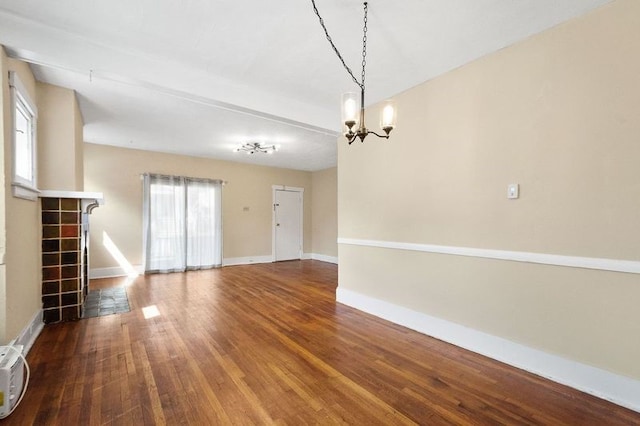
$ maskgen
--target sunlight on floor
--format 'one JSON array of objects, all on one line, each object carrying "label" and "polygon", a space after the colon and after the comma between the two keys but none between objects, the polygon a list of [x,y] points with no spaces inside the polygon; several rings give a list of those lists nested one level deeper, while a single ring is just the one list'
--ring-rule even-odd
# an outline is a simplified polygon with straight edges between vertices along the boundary
[{"label": "sunlight on floor", "polygon": [[145,319],[149,319],[158,316],[160,316],[160,313],[156,305],[149,305],[151,306],[144,307],[142,308],[143,314]]}]

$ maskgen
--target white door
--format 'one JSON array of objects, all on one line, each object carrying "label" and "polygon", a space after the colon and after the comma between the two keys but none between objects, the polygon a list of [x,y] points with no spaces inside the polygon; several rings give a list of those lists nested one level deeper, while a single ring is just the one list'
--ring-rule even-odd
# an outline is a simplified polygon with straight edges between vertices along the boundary
[{"label": "white door", "polygon": [[302,191],[297,191],[283,190],[277,189],[274,193],[274,251],[274,260],[277,261],[300,259],[302,254]]}]

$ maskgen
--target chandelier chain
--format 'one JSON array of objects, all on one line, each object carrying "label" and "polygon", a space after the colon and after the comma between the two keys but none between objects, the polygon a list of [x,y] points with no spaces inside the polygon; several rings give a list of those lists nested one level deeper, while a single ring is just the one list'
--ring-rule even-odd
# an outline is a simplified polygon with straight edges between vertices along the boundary
[{"label": "chandelier chain", "polygon": [[367,23],[368,19],[367,17],[368,7],[367,2],[364,3],[363,36],[362,62],[362,69],[361,82],[360,86],[364,91],[365,87],[365,76],[366,58],[367,36]]},{"label": "chandelier chain", "polygon": [[366,34],[367,30],[367,2],[364,3],[365,16],[364,17],[364,29],[362,59],[362,82],[359,82],[335,45],[324,23],[324,21],[319,12],[315,3],[315,0],[311,0],[314,11],[319,20],[320,24],[323,29],[327,39],[345,69],[349,74],[355,83],[364,91],[366,56],[366,42],[367,38]]}]

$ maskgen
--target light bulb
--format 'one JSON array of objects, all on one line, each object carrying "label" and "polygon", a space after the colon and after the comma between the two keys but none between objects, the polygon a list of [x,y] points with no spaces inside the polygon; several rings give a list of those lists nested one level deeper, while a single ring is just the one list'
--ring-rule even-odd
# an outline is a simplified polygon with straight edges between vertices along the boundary
[{"label": "light bulb", "polygon": [[348,99],[345,103],[345,119],[350,120],[355,119],[356,115],[357,107],[356,102],[352,99]]},{"label": "light bulb", "polygon": [[342,95],[342,121],[350,130],[359,120],[360,108],[358,105],[358,93],[349,92]]},{"label": "light bulb", "polygon": [[394,102],[390,100],[385,101],[382,107],[380,118],[380,127],[388,134],[396,126],[397,114],[397,110]]}]

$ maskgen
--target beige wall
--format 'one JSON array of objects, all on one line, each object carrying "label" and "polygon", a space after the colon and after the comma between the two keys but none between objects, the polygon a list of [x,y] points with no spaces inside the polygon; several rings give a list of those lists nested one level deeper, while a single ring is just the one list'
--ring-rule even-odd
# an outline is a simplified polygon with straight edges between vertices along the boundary
[{"label": "beige wall", "polygon": [[4,195],[2,199],[4,215],[1,226],[6,236],[6,250],[4,271],[4,278],[0,281],[0,285],[4,285],[4,291],[0,291],[0,325],[0,343],[5,343],[18,335],[41,307],[41,234],[39,201],[31,201],[13,197],[11,189],[12,173],[12,119],[7,72],[16,71],[32,99],[36,99],[35,80],[28,66],[24,63],[6,58],[4,50],[0,49],[2,82],[2,92],[4,163]]},{"label": "beige wall", "polygon": [[[0,150],[0,346],[8,341],[6,331],[6,307],[7,303],[6,294],[6,269],[5,264],[6,242],[6,202],[5,200],[6,172],[4,156],[5,154],[5,148]],[[7,136],[6,129],[9,123],[5,123],[5,110],[6,96],[8,96],[8,72],[7,57],[3,47],[0,45],[0,122],[0,138],[2,142],[2,147],[6,146],[6,140]]]},{"label": "beige wall", "polygon": [[42,307],[41,294],[41,233],[40,200],[31,201],[13,197],[11,189],[12,173],[12,115],[7,74],[9,70],[17,72],[29,95],[36,102],[38,110],[37,153],[39,189],[69,190],[82,190],[84,179],[82,175],[83,157],[82,119],[73,91],[37,82],[27,63],[7,58],[4,51],[0,46],[0,69],[2,88],[1,104],[2,108],[1,136],[4,148],[2,152],[2,174],[3,184],[0,190],[0,247],[4,257],[4,264],[0,266],[0,345],[19,336]]},{"label": "beige wall", "polygon": [[146,172],[228,180],[223,190],[223,208],[224,258],[253,257],[270,256],[272,249],[272,185],[282,185],[305,188],[304,197],[304,252],[309,253],[312,247],[311,204],[312,176],[308,172],[249,165],[238,163],[89,144],[85,144],[85,190],[103,192],[106,204],[93,211],[91,218],[91,268],[110,268],[119,266],[103,245],[103,231],[107,234],[132,265],[140,265],[142,261],[142,184],[140,176]]},{"label": "beige wall", "polygon": [[[373,139],[349,147],[341,139],[338,154],[338,177],[339,237],[640,261],[640,181],[638,173],[640,161],[640,55],[640,1],[621,0],[421,85],[397,96],[400,117],[388,143]],[[637,275],[346,245],[341,244],[339,286],[574,360],[640,380],[640,310],[634,302],[640,300],[640,280]],[[521,197],[517,200],[506,200],[507,184],[520,183]],[[368,116],[378,114],[373,107]]]},{"label": "beige wall", "polygon": [[47,161],[39,161],[39,189],[54,190],[81,191],[83,187],[83,143],[82,120],[74,91],[45,83],[37,82],[37,102],[39,111],[38,124],[38,137],[40,144],[39,154]]},{"label": "beige wall", "polygon": [[75,92],[74,91],[73,102],[73,112],[74,134],[74,159],[75,179],[74,186],[77,191],[84,191],[84,134],[83,132],[84,122]]},{"label": "beige wall", "polygon": [[311,195],[312,203],[312,253],[333,257],[337,257],[338,253],[337,242],[337,168],[331,168],[312,173],[312,186],[313,190]]}]

